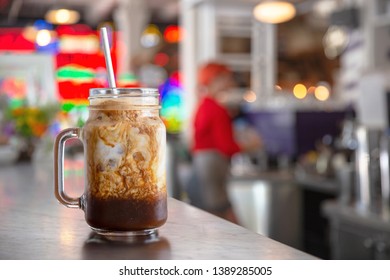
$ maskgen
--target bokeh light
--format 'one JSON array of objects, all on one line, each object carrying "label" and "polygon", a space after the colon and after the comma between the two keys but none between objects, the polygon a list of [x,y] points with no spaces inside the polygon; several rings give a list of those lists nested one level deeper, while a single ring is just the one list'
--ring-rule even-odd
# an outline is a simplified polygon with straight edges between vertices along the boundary
[{"label": "bokeh light", "polygon": [[79,12],[75,10],[63,9],[53,9],[55,10],[50,10],[46,13],[45,18],[48,22],[59,25],[66,24],[74,24],[78,22],[80,18],[80,16]]},{"label": "bokeh light", "polygon": [[301,99],[305,98],[307,94],[307,90],[305,86],[302,84],[296,84],[294,87],[293,92],[294,96],[299,99]]},{"label": "bokeh light", "polygon": [[336,58],[339,55],[345,50],[349,42],[349,36],[345,28],[340,26],[330,26],[324,36],[323,41],[324,51],[327,58],[332,59]]},{"label": "bokeh light", "polygon": [[159,87],[159,91],[161,95],[161,109],[160,114],[163,121],[166,127],[168,133],[177,133],[181,132],[185,115],[183,103],[184,90],[180,82],[180,73],[175,72]]},{"label": "bokeh light", "polygon": [[161,53],[157,53],[154,58],[154,63],[159,66],[163,67],[168,64],[169,60],[169,56],[165,53],[159,52]]},{"label": "bokeh light", "polygon": [[255,92],[253,91],[248,91],[244,94],[243,99],[246,101],[250,103],[251,103],[255,102],[257,98]]},{"label": "bokeh light", "polygon": [[38,46],[42,46],[41,47],[49,45],[52,39],[52,37],[50,31],[46,29],[42,29],[37,32],[36,39],[36,44],[37,42]]},{"label": "bokeh light", "polygon": [[66,9],[59,9],[56,14],[55,17],[56,21],[59,23],[67,23],[69,21],[70,17],[70,11]]},{"label": "bokeh light", "polygon": [[259,1],[260,3],[254,8],[253,13],[254,17],[258,20],[262,22],[275,24],[285,22],[293,18],[296,14],[296,10],[293,4],[285,1]]},{"label": "bokeh light", "polygon": [[183,32],[181,28],[179,26],[175,25],[170,25],[165,29],[164,34],[164,38],[166,42],[171,43],[177,43],[181,41]]},{"label": "bokeh light", "polygon": [[330,96],[330,92],[328,88],[326,86],[322,85],[321,85],[317,87],[315,91],[315,96],[318,100],[322,101],[326,101],[329,97]]},{"label": "bokeh light", "polygon": [[314,86],[310,86],[308,89],[307,93],[310,94],[314,94],[316,89],[316,87]]},{"label": "bokeh light", "polygon": [[156,25],[152,24],[151,24],[147,26],[143,32],[141,38],[141,45],[146,48],[151,48],[156,46],[160,43],[162,35],[159,29]]},{"label": "bokeh light", "polygon": [[26,26],[24,29],[22,34],[25,39],[31,42],[35,42],[38,30],[33,26]]}]

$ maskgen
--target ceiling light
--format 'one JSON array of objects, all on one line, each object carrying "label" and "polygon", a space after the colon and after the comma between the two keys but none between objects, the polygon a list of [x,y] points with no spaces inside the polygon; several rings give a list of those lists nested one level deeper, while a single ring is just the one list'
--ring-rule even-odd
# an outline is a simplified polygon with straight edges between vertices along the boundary
[{"label": "ceiling light", "polygon": [[74,10],[64,9],[54,9],[48,11],[45,16],[45,19],[49,22],[53,24],[59,24],[57,25],[66,24],[73,24],[78,22],[80,18],[80,13]]},{"label": "ceiling light", "polygon": [[258,20],[262,22],[275,24],[285,22],[291,19],[295,16],[296,12],[294,5],[288,2],[284,1],[263,0],[255,7],[253,11],[254,17]]}]

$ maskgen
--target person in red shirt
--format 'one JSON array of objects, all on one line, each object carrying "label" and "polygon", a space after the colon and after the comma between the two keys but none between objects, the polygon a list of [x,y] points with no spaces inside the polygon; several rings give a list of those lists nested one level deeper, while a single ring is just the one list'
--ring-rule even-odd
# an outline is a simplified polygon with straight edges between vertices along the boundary
[{"label": "person in red shirt", "polygon": [[188,188],[188,194],[191,204],[233,222],[237,222],[229,201],[226,187],[230,169],[230,159],[236,153],[253,150],[259,147],[260,142],[254,141],[248,143],[239,145],[234,138],[232,121],[226,108],[221,105],[219,101],[233,85],[233,77],[231,72],[227,66],[216,62],[210,62],[200,68],[198,75],[199,95],[199,101],[195,114],[193,124],[193,140],[192,155],[193,171],[191,181]]}]

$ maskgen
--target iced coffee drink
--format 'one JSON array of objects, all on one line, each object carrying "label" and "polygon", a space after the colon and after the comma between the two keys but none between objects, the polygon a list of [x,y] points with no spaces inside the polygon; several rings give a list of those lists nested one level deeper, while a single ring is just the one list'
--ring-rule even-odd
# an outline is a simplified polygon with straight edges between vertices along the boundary
[{"label": "iced coffee drink", "polygon": [[115,99],[97,90],[97,93],[91,92],[89,111],[89,118],[83,129],[83,136],[86,170],[86,190],[84,194],[83,206],[87,223],[94,229],[101,232],[134,232],[157,228],[166,222],[167,216],[167,201],[165,173],[165,127],[159,117],[158,96],[151,94],[140,93],[129,95],[125,93],[118,93]]},{"label": "iced coffee drink", "polygon": [[[98,233],[108,236],[118,236],[149,235],[156,232],[156,228],[164,224],[167,218],[167,198],[165,172],[165,158],[166,136],[165,127],[159,116],[159,96],[157,90],[153,89],[117,88],[113,89],[90,89],[90,95],[89,118],[83,128],[68,128],[61,131],[56,138],[54,148],[54,159],[55,193],[57,200],[69,208],[80,208],[84,210],[86,220],[90,227]],[[69,197],[65,192],[63,176],[63,166],[65,145],[66,141],[77,137],[84,143],[85,165],[85,192],[80,198]]]}]

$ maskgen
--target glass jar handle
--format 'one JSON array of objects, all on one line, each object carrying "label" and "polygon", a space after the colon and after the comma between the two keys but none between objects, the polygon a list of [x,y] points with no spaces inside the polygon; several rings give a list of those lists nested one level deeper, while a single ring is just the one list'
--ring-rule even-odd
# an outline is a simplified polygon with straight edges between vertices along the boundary
[{"label": "glass jar handle", "polygon": [[55,140],[54,151],[54,177],[55,191],[55,195],[58,201],[64,205],[70,208],[81,208],[82,204],[81,201],[81,197],[77,198],[73,198],[68,196],[65,192],[64,185],[64,174],[63,170],[64,164],[64,156],[65,142],[70,139],[75,138],[80,139],[80,135],[81,129],[79,128],[69,128],[61,131],[57,136]]}]

